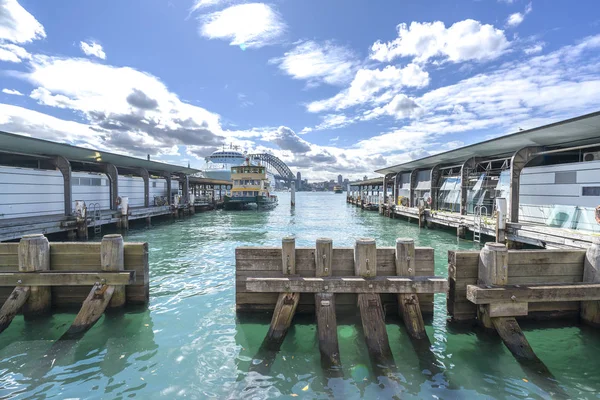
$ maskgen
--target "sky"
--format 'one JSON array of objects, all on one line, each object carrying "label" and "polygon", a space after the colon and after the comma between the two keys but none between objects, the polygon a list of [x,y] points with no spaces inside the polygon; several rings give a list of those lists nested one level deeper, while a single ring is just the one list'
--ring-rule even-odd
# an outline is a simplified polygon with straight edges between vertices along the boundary
[{"label": "sky", "polygon": [[13,133],[119,153],[203,169],[206,156],[223,147],[237,146],[244,151],[273,153],[309,180],[335,179],[339,173],[350,179],[374,176],[374,170],[518,131],[600,110],[600,3],[596,0],[434,0],[273,0],[267,3],[229,0],[18,0],[0,0],[0,130]]}]

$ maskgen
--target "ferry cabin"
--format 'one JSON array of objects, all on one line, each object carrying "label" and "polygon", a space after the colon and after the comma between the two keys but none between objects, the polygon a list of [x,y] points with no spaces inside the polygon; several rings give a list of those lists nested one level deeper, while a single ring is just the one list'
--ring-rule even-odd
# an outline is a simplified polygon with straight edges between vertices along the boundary
[{"label": "ferry cabin", "polygon": [[231,168],[231,176],[233,183],[231,194],[233,198],[247,197],[268,196],[269,186],[269,182],[266,173],[266,167],[262,166],[246,165]]}]

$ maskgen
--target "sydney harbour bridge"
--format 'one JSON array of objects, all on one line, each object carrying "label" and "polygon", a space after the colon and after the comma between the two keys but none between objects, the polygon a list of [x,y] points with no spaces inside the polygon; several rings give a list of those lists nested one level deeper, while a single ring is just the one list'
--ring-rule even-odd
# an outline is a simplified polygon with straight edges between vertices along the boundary
[{"label": "sydney harbour bridge", "polygon": [[257,154],[248,154],[247,157],[254,161],[259,162],[263,165],[267,166],[273,173],[276,180],[281,181],[285,181],[288,186],[292,182],[296,182],[296,177],[290,169],[282,160],[275,156],[271,154],[265,153],[259,153]]}]

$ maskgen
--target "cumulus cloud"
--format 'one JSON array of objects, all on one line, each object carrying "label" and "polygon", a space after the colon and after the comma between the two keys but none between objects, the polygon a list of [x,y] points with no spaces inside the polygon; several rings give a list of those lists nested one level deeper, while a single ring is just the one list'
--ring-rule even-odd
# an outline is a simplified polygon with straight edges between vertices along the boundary
[{"label": "cumulus cloud", "polygon": [[228,40],[231,45],[239,46],[243,49],[248,48],[257,48],[276,43],[281,39],[287,28],[286,24],[278,13],[268,5],[261,3],[246,3],[232,6],[220,11],[208,14],[200,17],[200,27],[199,31],[201,35],[210,39],[217,39]]},{"label": "cumulus cloud", "polygon": [[329,84],[336,85],[342,84],[348,82],[351,78],[358,64],[356,55],[350,50],[344,47],[337,45],[330,41],[322,43],[318,43],[314,41],[305,41],[298,44],[290,51],[285,53],[283,57],[271,59],[270,63],[278,65],[281,70],[295,79],[306,80],[313,86],[322,82]]},{"label": "cumulus cloud", "polygon": [[46,34],[43,26],[37,21],[35,17],[26,10],[15,0],[0,0],[0,41],[3,41],[22,44],[31,42],[34,40],[46,38]]},{"label": "cumulus cloud", "polygon": [[415,62],[426,62],[433,58],[439,58],[444,61],[456,62],[489,60],[499,57],[510,45],[502,30],[495,28],[491,25],[470,19],[455,23],[447,29],[443,22],[437,21],[430,23],[413,22],[409,25],[402,23],[397,26],[398,37],[390,42],[385,43],[378,41],[372,45],[370,58],[382,62],[389,62],[399,57],[413,57]]},{"label": "cumulus cloud", "polygon": [[23,96],[23,92],[22,94],[20,91],[13,89],[4,88],[3,90],[2,88],[2,92],[6,94],[19,96]]},{"label": "cumulus cloud", "polygon": [[277,130],[267,133],[263,136],[263,140],[271,142],[277,145],[281,149],[290,151],[294,154],[301,154],[309,152],[312,149],[308,142],[301,138],[291,129],[282,125]]},{"label": "cumulus cloud", "polygon": [[194,4],[191,9],[191,11],[195,11],[200,9],[205,8],[216,6],[222,3],[224,3],[228,0],[196,0]]},{"label": "cumulus cloud", "polygon": [[307,107],[308,111],[313,112],[320,112],[331,109],[340,110],[360,104],[368,103],[381,102],[391,99],[393,95],[405,87],[421,88],[429,84],[429,74],[418,65],[412,63],[403,68],[399,68],[390,65],[382,69],[362,69],[358,70],[348,89],[346,89],[334,96],[328,99],[311,102]]},{"label": "cumulus cloud", "polygon": [[509,27],[515,27],[521,24],[524,20],[526,15],[530,13],[532,10],[532,3],[529,3],[526,7],[523,13],[518,12],[516,13],[511,14],[507,19],[506,26]]},{"label": "cumulus cloud", "polygon": [[104,60],[106,59],[106,55],[103,49],[102,45],[94,41],[91,41],[87,42],[81,41],[80,43],[80,47],[81,49],[84,53],[85,54],[89,56],[93,56]]},{"label": "cumulus cloud", "polygon": [[202,146],[217,146],[223,143],[224,138],[218,115],[201,108],[183,102],[156,77],[129,67],[116,67],[100,64],[84,59],[63,58],[35,55],[30,62],[31,71],[21,76],[36,87],[29,96],[43,105],[71,110],[84,117],[106,146],[140,152],[142,148],[145,153],[160,154],[171,152],[173,147],[179,145]]},{"label": "cumulus cloud", "polygon": [[31,56],[23,47],[12,44],[4,44],[0,43],[0,61],[19,63],[23,61],[31,58]]},{"label": "cumulus cloud", "polygon": [[377,107],[369,111],[365,114],[363,119],[368,120],[385,115],[391,116],[396,119],[400,119],[412,117],[420,117],[424,112],[423,108],[413,99],[403,94],[397,94],[390,102],[383,106]]},{"label": "cumulus cloud", "polygon": [[523,51],[525,54],[530,55],[540,53],[545,45],[545,43],[543,42],[537,42],[531,46],[524,48]]}]

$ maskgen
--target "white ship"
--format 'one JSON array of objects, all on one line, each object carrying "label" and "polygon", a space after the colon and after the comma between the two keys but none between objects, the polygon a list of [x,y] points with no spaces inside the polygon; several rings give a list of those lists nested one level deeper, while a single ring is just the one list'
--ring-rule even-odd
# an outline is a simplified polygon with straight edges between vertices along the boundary
[{"label": "white ship", "polygon": [[225,149],[216,151],[209,156],[205,158],[206,165],[203,171],[204,175],[206,178],[230,181],[231,179],[231,167],[243,165],[246,159],[245,155],[241,152],[233,149],[226,150]]}]

